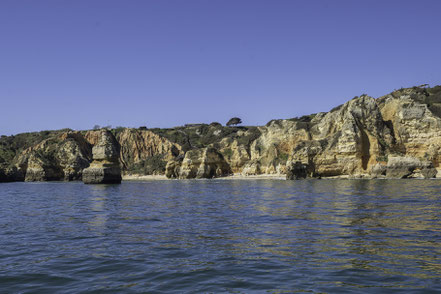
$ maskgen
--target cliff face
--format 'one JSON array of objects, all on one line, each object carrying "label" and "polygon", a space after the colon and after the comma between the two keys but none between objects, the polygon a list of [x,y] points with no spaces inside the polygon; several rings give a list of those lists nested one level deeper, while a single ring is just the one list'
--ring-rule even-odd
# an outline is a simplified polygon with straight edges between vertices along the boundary
[{"label": "cliff face", "polygon": [[371,168],[387,153],[387,144],[392,142],[390,131],[384,123],[380,110],[374,98],[367,96],[358,97],[327,113],[321,113],[296,119],[271,121],[264,127],[260,128],[262,135],[251,145],[251,159],[245,166],[243,173],[248,174],[271,173],[286,174],[293,162],[299,162],[306,165],[310,176],[333,176],[369,173]]},{"label": "cliff face", "polygon": [[[262,174],[287,174],[290,178],[342,176],[361,177],[392,177],[397,178],[421,176],[433,178],[441,167],[441,85],[433,88],[417,87],[398,90],[377,99],[364,95],[357,97],[326,113],[319,113],[298,118],[271,121],[264,127],[224,127],[218,123],[189,125],[170,129],[141,129],[119,128],[111,130],[115,138],[118,152],[116,161],[124,174],[164,174],[171,178],[210,178],[236,173],[247,175]],[[84,171],[92,162],[92,148],[100,143],[102,130],[83,131],[60,130],[0,137],[0,181],[24,180],[29,181],[58,180],[81,180]]]},{"label": "cliff face", "polygon": [[65,133],[46,139],[39,143],[22,151],[14,160],[15,166],[18,169],[25,175],[25,181],[67,180],[80,180],[83,169],[89,166],[90,154],[90,146],[82,137],[79,133],[75,132]]},{"label": "cliff face", "polygon": [[170,178],[188,179],[197,178],[211,178],[225,176],[231,174],[231,169],[229,165],[225,160],[222,154],[212,147],[208,147],[209,148],[191,150],[187,152],[182,160],[177,159],[169,161],[166,167],[166,175]]},{"label": "cliff face", "polygon": [[[47,132],[44,137],[31,132],[27,136],[37,141],[34,145],[18,144],[10,137],[2,137],[0,153],[0,181],[19,181],[24,180],[29,181],[74,180],[81,180],[83,171],[90,166],[93,160],[93,147],[99,145],[103,135],[103,130],[95,130],[79,132],[67,130]],[[150,174],[164,174],[166,162],[180,154],[180,145],[171,142],[165,138],[159,136],[150,131],[124,128],[121,132],[111,131],[116,135],[115,147],[118,151],[116,161],[123,173]],[[27,138],[20,135],[19,142],[25,142]]]},{"label": "cliff face", "polygon": [[394,143],[391,147],[392,151],[401,155],[405,155],[430,161],[439,169],[441,165],[441,86],[429,89],[413,88],[399,90],[376,100],[378,104],[384,120],[391,128],[394,139]]},{"label": "cliff face", "polygon": [[87,184],[96,184],[117,183],[121,183],[121,171],[119,161],[120,147],[113,134],[107,130],[100,131],[100,137],[96,145],[92,149],[92,154],[93,160],[89,167],[83,170],[82,181]]},{"label": "cliff face", "polygon": [[387,153],[386,146],[392,139],[390,135],[390,131],[385,125],[382,119],[381,113],[374,98],[367,96],[360,96],[349,101],[337,109],[326,113],[319,113],[312,119],[308,126],[310,139],[303,141],[294,148],[290,159],[293,161],[299,161],[307,165],[311,173],[320,176],[330,176],[364,174],[370,173],[371,168]]},{"label": "cliff face", "polygon": [[171,142],[167,139],[147,130],[125,129],[116,136],[120,145],[120,160],[123,168],[127,173],[144,174],[164,174],[166,163],[181,154],[182,147],[178,144]]}]

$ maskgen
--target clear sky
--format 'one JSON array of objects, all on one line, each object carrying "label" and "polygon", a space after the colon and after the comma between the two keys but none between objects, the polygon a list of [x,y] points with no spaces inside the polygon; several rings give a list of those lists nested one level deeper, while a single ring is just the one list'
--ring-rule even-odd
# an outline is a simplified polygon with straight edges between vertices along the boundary
[{"label": "clear sky", "polygon": [[330,109],[362,93],[377,97],[398,88],[428,83],[433,86],[441,83],[441,1],[422,0],[418,1],[392,0],[371,1],[257,0],[72,0],[40,1],[30,0],[0,0],[0,134],[64,128],[89,129],[95,125],[169,127],[190,123],[225,122],[233,116],[241,117],[245,125],[261,125],[275,118],[289,118]]}]

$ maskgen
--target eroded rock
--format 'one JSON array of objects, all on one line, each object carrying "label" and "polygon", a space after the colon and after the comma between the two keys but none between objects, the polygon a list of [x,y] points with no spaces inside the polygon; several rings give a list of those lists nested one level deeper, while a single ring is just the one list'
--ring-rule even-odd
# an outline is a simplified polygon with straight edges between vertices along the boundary
[{"label": "eroded rock", "polygon": [[386,165],[379,163],[375,164],[377,165],[372,166],[371,172],[371,176],[374,178],[376,178],[381,177],[386,175],[387,167]]},{"label": "eroded rock", "polygon": [[120,160],[125,171],[131,173],[142,172],[150,174],[163,174],[166,163],[181,154],[181,146],[171,142],[167,139],[156,134],[148,130],[140,129],[125,129],[117,135],[117,139],[120,146]]},{"label": "eroded rock", "polygon": [[[288,177],[296,177],[299,171],[291,166],[291,162],[300,162],[307,167],[307,177],[329,177],[338,176],[363,178],[376,177],[392,177],[396,178],[417,177],[436,177],[436,169],[441,169],[441,85],[433,88],[417,87],[398,90],[377,99],[364,95],[357,97],[329,111],[291,119],[272,120],[264,127],[223,127],[219,124],[194,124],[167,129],[149,129],[145,127],[137,129],[117,128],[112,131],[118,142],[102,146],[103,130],[75,132],[71,130],[48,131],[0,137],[0,181],[20,180],[25,176],[27,181],[66,180],[82,179],[84,169],[94,160],[86,174],[90,181],[100,182],[107,178],[118,182],[120,169],[126,174],[164,174],[170,178],[210,178],[236,173],[247,175],[270,174],[289,174]],[[7,171],[5,167],[17,169]],[[93,145],[97,149],[92,153]]]},{"label": "eroded rock", "polygon": [[89,166],[89,159],[91,152],[91,147],[78,132],[67,132],[49,139],[44,140],[37,144],[24,150],[18,155],[14,161],[14,165],[25,177],[25,181],[42,181],[65,180],[80,180],[83,169]]},{"label": "eroded rock", "polygon": [[212,178],[225,176],[231,174],[231,169],[220,152],[213,148],[208,147],[203,149],[196,149],[187,151],[182,161],[174,160],[168,163],[166,169],[166,176],[170,178],[188,179],[199,178]]},{"label": "eroded rock", "polygon": [[183,158],[176,158],[178,159],[173,159],[167,162],[165,173],[166,177],[168,178],[175,179],[179,178],[180,173],[180,169],[182,162]]},{"label": "eroded rock", "polygon": [[106,184],[121,183],[121,171],[119,163],[119,145],[112,133],[107,130],[101,131],[101,136],[97,144],[92,148],[93,160],[89,167],[83,170],[82,179],[85,184]]},{"label": "eroded rock", "polygon": [[288,168],[286,176],[287,181],[288,180],[292,180],[305,179],[307,176],[307,165],[303,164],[299,161],[295,161],[297,162],[291,164]]},{"label": "eroded rock", "polygon": [[420,175],[426,178],[432,178],[436,176],[437,172],[432,163],[428,161],[422,161],[417,158],[406,156],[390,156],[387,165],[386,176],[389,178],[402,178],[417,177]]}]

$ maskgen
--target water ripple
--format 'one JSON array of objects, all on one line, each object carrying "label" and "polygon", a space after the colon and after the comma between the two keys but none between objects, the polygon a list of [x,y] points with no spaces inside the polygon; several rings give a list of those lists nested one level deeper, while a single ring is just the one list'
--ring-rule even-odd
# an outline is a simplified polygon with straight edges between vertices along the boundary
[{"label": "water ripple", "polygon": [[359,293],[397,293],[436,293],[441,283],[441,196],[438,181],[353,180],[257,181],[199,181],[157,181],[124,183],[120,185],[89,186],[78,183],[0,183],[0,293],[140,293],[192,293],[196,292],[259,293]]}]

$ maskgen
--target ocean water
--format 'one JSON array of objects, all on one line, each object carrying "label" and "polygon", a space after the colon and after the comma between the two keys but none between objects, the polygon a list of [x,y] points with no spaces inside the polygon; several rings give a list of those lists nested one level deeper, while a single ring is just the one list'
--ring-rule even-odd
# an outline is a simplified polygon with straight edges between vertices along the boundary
[{"label": "ocean water", "polygon": [[292,181],[264,180],[190,180],[185,181],[163,181],[125,182],[120,185],[86,185],[76,182],[20,183],[0,183],[0,293],[441,293],[441,180],[314,180]]}]

